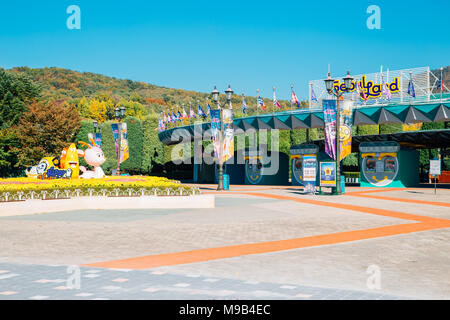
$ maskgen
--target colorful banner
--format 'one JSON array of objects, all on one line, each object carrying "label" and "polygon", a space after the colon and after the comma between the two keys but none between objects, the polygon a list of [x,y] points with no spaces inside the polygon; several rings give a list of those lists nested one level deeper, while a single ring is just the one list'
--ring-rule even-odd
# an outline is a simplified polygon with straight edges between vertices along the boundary
[{"label": "colorful banner", "polygon": [[320,162],[320,186],[327,187],[335,187],[336,185],[336,163],[334,162]]},{"label": "colorful banner", "polygon": [[128,137],[127,130],[127,124],[128,123],[125,122],[121,123],[121,136],[120,143],[121,141],[120,151],[121,149],[120,156],[120,164],[129,158]]},{"label": "colorful banner", "polygon": [[352,116],[353,112],[352,108],[353,104],[352,101],[345,100],[340,102],[340,114],[340,152],[341,154],[340,159],[342,160],[351,153],[352,139]]},{"label": "colorful banner", "polygon": [[115,144],[116,158],[118,158],[118,154],[119,146],[118,148],[119,142],[119,134],[118,123],[113,123],[111,124],[113,135],[113,137]]},{"label": "colorful banner", "polygon": [[95,133],[95,142],[96,146],[101,147],[102,145],[102,137],[101,133]]},{"label": "colorful banner", "polygon": [[306,155],[304,156],[303,157],[303,180],[305,188],[304,189],[305,193],[315,193],[316,174],[317,172],[317,159],[316,155]]},{"label": "colorful banner", "polygon": [[335,142],[336,136],[335,137],[336,121],[336,100],[323,100],[322,107],[323,107],[324,121],[325,145],[325,151],[332,159],[336,159],[336,146]]},{"label": "colorful banner", "polygon": [[223,112],[223,117],[224,137],[223,146],[222,159],[222,163],[224,163],[234,155],[234,139],[233,116],[233,111],[230,109],[224,109]]},{"label": "colorful banner", "polygon": [[[120,133],[121,134],[120,139],[120,163],[121,163],[129,158],[128,138],[127,131],[127,125],[124,121],[124,123],[120,123],[122,129]],[[111,125],[113,134],[113,138],[115,142],[116,156],[117,159],[119,156],[119,125],[118,123],[114,123],[112,124]]]},{"label": "colorful banner", "polygon": [[221,150],[220,145],[220,140],[221,120],[221,116],[220,109],[211,109],[210,111],[211,123],[211,136],[213,144],[214,152],[214,157],[219,160],[221,155],[220,150]]}]

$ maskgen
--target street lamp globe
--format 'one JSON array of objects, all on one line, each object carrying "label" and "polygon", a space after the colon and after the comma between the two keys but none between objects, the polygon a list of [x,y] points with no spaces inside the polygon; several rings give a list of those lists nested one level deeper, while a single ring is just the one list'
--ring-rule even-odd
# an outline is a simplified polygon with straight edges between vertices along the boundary
[{"label": "street lamp globe", "polygon": [[345,86],[347,91],[350,90],[352,83],[353,79],[354,78],[350,76],[350,71],[347,71],[347,73],[346,77],[343,78]]},{"label": "street lamp globe", "polygon": [[217,104],[219,97],[219,92],[216,87],[217,86],[214,86],[214,90],[211,93],[213,97],[213,99]]},{"label": "street lamp globe", "polygon": [[120,111],[120,116],[123,117],[125,116],[125,107],[123,106],[121,106]]},{"label": "street lamp globe", "polygon": [[331,78],[331,74],[329,71],[328,76],[328,78],[324,80],[327,92],[330,93],[332,92],[333,85],[334,83],[334,79]]},{"label": "street lamp globe", "polygon": [[93,122],[94,129],[95,131],[98,127],[98,123],[95,119]]},{"label": "street lamp globe", "polygon": [[228,102],[231,101],[232,96],[233,92],[233,91],[230,87],[230,85],[228,85],[228,87],[226,91],[225,90],[226,97]]},{"label": "street lamp globe", "polygon": [[116,108],[115,109],[115,117],[118,118],[119,118],[119,114],[120,116],[119,112],[120,112],[118,107]]}]

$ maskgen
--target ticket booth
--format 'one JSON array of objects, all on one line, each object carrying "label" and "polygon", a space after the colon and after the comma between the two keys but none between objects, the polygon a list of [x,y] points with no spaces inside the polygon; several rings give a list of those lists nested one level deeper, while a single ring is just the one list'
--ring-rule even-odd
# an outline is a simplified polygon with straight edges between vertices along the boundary
[{"label": "ticket booth", "polygon": [[[317,170],[317,155],[319,151],[319,146],[312,144],[302,144],[300,145],[293,146],[290,148],[291,174],[291,184],[294,186],[304,186],[304,171],[314,173],[314,176]],[[308,180],[312,180],[310,176]],[[314,177],[314,182],[316,178]]]},{"label": "ticket booth", "polygon": [[402,150],[397,142],[391,141],[385,142],[365,142],[360,144],[359,148],[361,159],[360,158],[361,178],[361,187],[410,187],[419,184],[419,153],[417,150],[409,149]]},{"label": "ticket booth", "polygon": [[245,184],[252,185],[288,185],[289,173],[289,158],[285,153],[272,151],[256,150],[245,150],[244,158],[245,160]]}]

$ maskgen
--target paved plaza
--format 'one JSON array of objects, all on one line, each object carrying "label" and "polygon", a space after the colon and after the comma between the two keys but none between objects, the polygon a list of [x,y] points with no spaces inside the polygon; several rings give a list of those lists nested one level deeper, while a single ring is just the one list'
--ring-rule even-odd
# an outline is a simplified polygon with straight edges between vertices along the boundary
[{"label": "paved plaza", "polygon": [[213,185],[199,185],[203,194],[215,195],[215,208],[185,209],[78,210],[27,215],[4,213],[0,216],[0,299],[450,299],[450,189],[438,189],[436,196],[431,188],[402,189],[347,188],[344,196],[305,195],[299,187],[261,186],[232,186],[231,190],[218,193]]}]

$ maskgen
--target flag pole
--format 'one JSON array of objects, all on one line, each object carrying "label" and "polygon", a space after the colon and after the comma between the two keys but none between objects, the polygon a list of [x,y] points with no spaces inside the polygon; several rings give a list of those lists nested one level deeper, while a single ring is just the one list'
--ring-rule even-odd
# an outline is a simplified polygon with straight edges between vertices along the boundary
[{"label": "flag pole", "polygon": [[[409,73],[410,77],[411,88],[413,88],[414,84],[413,86],[412,76],[412,72],[410,69]],[[409,94],[409,101],[411,104],[411,94]],[[412,91],[411,92],[412,94]]]},{"label": "flag pole", "polygon": [[293,106],[292,97],[293,87],[294,87],[292,83],[291,85],[291,112],[293,110]]},{"label": "flag pole", "polygon": [[443,91],[443,67],[440,68],[441,73],[440,78],[440,97],[441,103],[442,105]]},{"label": "flag pole", "polygon": [[275,87],[273,87],[273,95],[272,110],[272,114],[274,114],[274,108],[275,100],[274,102],[275,96]]}]

